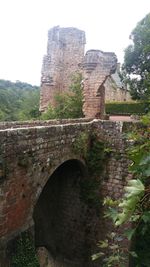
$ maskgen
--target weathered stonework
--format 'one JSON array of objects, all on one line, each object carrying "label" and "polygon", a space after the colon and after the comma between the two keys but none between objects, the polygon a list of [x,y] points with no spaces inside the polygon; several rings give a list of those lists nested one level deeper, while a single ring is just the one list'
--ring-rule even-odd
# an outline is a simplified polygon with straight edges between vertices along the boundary
[{"label": "weathered stonework", "polygon": [[[48,267],[50,263],[53,267],[68,267],[99,266],[99,263],[95,263],[91,262],[91,255],[95,252],[97,241],[104,238],[109,229],[103,217],[103,207],[98,215],[94,207],[90,206],[82,200],[81,196],[80,181],[86,177],[87,169],[84,159],[73,150],[73,145],[82,132],[89,134],[95,132],[100,140],[109,146],[111,153],[107,161],[103,172],[99,174],[98,178],[101,182],[98,192],[101,200],[107,195],[112,196],[117,199],[122,196],[123,188],[130,176],[128,172],[128,162],[126,152],[126,147],[128,147],[128,143],[124,136],[124,131],[133,123],[127,123],[95,120],[91,121],[80,120],[73,122],[64,120],[64,124],[56,124],[49,122],[34,123],[22,123],[22,128],[15,128],[14,123],[5,124],[10,128],[3,127],[0,131],[0,157],[5,166],[5,175],[3,180],[0,184],[0,266],[5,267],[9,267],[9,255],[7,255],[7,244],[26,229],[35,228],[35,246],[39,248],[44,246],[48,252],[44,252],[42,267]],[[44,265],[46,260],[47,266]],[[50,253],[49,257],[46,253]]]},{"label": "weathered stonework", "polygon": [[44,56],[43,62],[41,82],[41,91],[40,106],[40,110],[44,112],[50,103],[53,107],[55,105],[55,101],[54,96],[58,93],[68,91],[70,86],[72,77],[80,68],[79,63],[81,63],[83,59],[84,55],[84,47],[86,42],[85,35],[84,31],[74,28],[61,28],[58,26],[49,30],[48,35],[47,55]]},{"label": "weathered stonework", "polygon": [[116,55],[113,53],[105,53],[99,50],[89,50],[85,55],[83,63],[83,70],[84,84],[83,91],[84,97],[83,112],[85,116],[85,117],[98,118],[103,118],[105,111],[105,83],[107,79],[111,74],[115,72],[116,68],[117,60]]}]

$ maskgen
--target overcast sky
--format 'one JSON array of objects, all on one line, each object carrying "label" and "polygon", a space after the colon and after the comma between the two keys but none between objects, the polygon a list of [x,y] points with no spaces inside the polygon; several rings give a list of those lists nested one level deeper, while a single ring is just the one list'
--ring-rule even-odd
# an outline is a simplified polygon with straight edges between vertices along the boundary
[{"label": "overcast sky", "polygon": [[19,80],[33,84],[40,85],[42,60],[43,56],[46,52],[47,42],[47,33],[50,28],[57,25],[64,27],[76,27],[86,32],[86,40],[87,42],[86,49],[99,49],[105,51],[111,51],[116,53],[119,61],[123,62],[123,52],[125,48],[129,43],[129,36],[132,30],[136,25],[146,14],[150,12],[150,0],[0,0],[0,79]]}]

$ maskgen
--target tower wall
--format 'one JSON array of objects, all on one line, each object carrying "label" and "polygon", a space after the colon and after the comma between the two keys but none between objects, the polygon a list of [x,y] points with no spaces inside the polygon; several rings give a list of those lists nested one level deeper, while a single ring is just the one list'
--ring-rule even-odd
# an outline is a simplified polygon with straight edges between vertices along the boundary
[{"label": "tower wall", "polygon": [[55,95],[60,92],[64,92],[69,90],[69,85],[70,87],[72,77],[74,73],[80,71],[80,64],[83,60],[84,55],[85,37],[85,32],[75,28],[61,28],[57,26],[49,30],[48,34],[48,38],[47,53],[44,57],[43,60],[42,73],[41,82],[40,111],[45,111],[50,103],[53,107],[55,104]]}]

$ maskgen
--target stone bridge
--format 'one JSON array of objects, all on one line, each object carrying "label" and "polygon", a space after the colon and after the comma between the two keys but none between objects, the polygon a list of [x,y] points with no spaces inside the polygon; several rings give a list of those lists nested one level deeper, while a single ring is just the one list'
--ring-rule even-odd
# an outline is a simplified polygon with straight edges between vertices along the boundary
[{"label": "stone bridge", "polygon": [[[103,218],[103,212],[102,199],[107,195],[119,198],[122,194],[123,188],[128,176],[128,162],[125,150],[128,145],[127,141],[124,136],[124,133],[132,123],[126,122],[118,122],[81,119],[76,120],[48,121],[4,123],[0,123],[0,267],[9,267],[10,249],[15,239],[21,232],[31,229],[34,234],[36,248],[45,247],[49,254],[49,261],[51,265],[40,265],[43,266],[61,266],[65,267],[80,266],[97,266],[96,263],[91,262],[91,254],[95,252],[97,240],[103,239],[108,231],[108,223]],[[79,138],[87,136],[89,141],[94,132],[98,141],[104,144],[105,148],[103,152],[107,151],[107,160],[102,159],[101,164],[104,165],[101,171],[95,175],[89,172],[89,167],[87,163],[84,151],[86,146],[90,146],[88,141],[82,148],[83,139]],[[78,141],[78,149],[75,148]]]}]

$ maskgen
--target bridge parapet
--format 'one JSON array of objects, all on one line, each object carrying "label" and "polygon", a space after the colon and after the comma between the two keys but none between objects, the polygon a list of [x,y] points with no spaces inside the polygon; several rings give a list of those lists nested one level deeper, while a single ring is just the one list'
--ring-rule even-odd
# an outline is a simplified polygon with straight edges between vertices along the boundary
[{"label": "bridge parapet", "polygon": [[58,125],[71,124],[89,122],[93,120],[89,118],[82,118],[80,119],[63,119],[45,120],[27,121],[20,121],[4,122],[0,122],[0,130],[10,129],[17,128],[27,128],[39,126],[45,126]]}]

